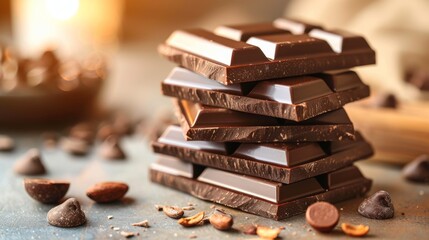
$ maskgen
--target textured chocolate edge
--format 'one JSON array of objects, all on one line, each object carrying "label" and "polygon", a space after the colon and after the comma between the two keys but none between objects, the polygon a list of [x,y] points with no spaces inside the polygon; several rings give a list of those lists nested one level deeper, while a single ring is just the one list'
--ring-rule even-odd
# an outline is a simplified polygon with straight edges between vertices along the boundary
[{"label": "textured chocolate edge", "polygon": [[259,99],[227,93],[209,90],[190,88],[162,83],[161,87],[163,95],[191,101],[201,103],[206,105],[220,107],[238,111],[286,119],[300,122],[330,111],[338,109],[348,103],[353,102],[370,96],[370,90],[367,85],[357,88],[350,89],[345,91],[337,92],[324,96],[297,104],[287,104],[274,101]]},{"label": "textured chocolate edge", "polygon": [[151,181],[189,194],[200,199],[210,201],[257,215],[268,218],[279,220],[294,216],[305,212],[308,206],[317,201],[326,201],[331,203],[335,203],[349,199],[365,195],[370,189],[372,184],[372,180],[364,178],[362,181],[318,194],[298,199],[293,201],[280,204],[273,203],[254,197],[230,190],[184,177],[172,175],[152,169],[150,169],[150,177]]},{"label": "textured chocolate edge", "polygon": [[283,125],[271,126],[234,126],[230,127],[226,126],[200,127],[190,127],[186,118],[183,114],[179,105],[178,101],[174,101],[175,107],[175,113],[179,121],[186,139],[189,140],[211,141],[218,142],[249,142],[260,143],[283,142],[304,142],[327,141],[336,141],[344,139],[354,140],[355,131],[352,123],[347,124],[325,125],[291,125],[287,126]]},{"label": "textured chocolate edge", "polygon": [[268,62],[234,66],[226,66],[216,62],[189,53],[165,44],[158,45],[158,51],[162,56],[175,63],[190,70],[226,85],[239,83],[278,78],[282,77],[303,75],[322,72],[330,70],[336,70],[350,68],[364,65],[375,64],[375,52],[371,49],[365,50],[349,51],[345,53],[335,53],[309,57],[308,56],[298,57],[287,59],[268,61]]},{"label": "textured chocolate edge", "polygon": [[273,164],[255,160],[251,160],[224,155],[216,153],[186,148],[165,144],[158,142],[153,142],[152,147],[154,152],[175,157],[185,161],[201,165],[252,176],[263,178],[265,179],[288,184],[329,172],[351,165],[353,162],[367,158],[373,155],[373,150],[370,144],[366,142],[362,142],[351,148],[311,162],[289,167]]}]

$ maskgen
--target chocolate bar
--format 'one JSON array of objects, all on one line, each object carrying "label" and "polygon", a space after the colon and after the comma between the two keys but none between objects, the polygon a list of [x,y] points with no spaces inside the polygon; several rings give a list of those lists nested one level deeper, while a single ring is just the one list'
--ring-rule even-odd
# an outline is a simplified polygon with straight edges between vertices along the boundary
[{"label": "chocolate bar", "polygon": [[[192,178],[188,177],[190,173],[185,176],[181,174],[175,174],[175,165],[174,161],[181,161],[177,159],[170,159],[170,163],[157,161],[151,165],[150,172],[151,181],[188,193],[198,198],[215,202],[227,206],[265,217],[279,220],[299,214],[303,213],[309,205],[317,201],[326,201],[334,203],[359,196],[364,195],[370,188],[372,181],[358,174],[350,175],[348,179],[336,178],[329,178],[329,175],[336,174],[336,172],[326,174],[320,179],[311,178],[303,182],[294,183],[289,185],[272,182],[256,178],[251,178],[210,168],[206,168],[197,178]],[[326,179],[331,179],[334,181],[345,181],[341,186],[339,182],[333,183],[331,188],[324,188],[321,186],[327,186]],[[352,168],[356,171],[360,173],[357,168]]]},{"label": "chocolate bar", "polygon": [[[311,28],[302,27],[302,23],[286,20],[289,24],[280,24],[281,20],[277,20],[272,26],[268,24],[257,25],[227,26],[218,28],[214,33],[201,29],[178,30],[172,33],[165,43],[158,47],[159,53],[171,61],[183,67],[226,85],[278,78],[288,76],[294,76],[348,68],[375,63],[375,53],[363,37],[340,31],[329,31],[322,28]],[[285,30],[285,33],[273,31],[273,27]],[[237,41],[237,32],[241,40]],[[301,28],[296,26],[301,24]]]},{"label": "chocolate bar", "polygon": [[[158,140],[152,143],[152,147],[155,153],[176,157],[184,161],[215,168],[283,183],[292,183],[339,169],[348,166],[354,162],[371,156],[373,153],[372,147],[363,138],[359,138],[355,141],[340,141],[331,147],[332,144],[326,143],[284,143],[270,144],[228,143],[220,143],[205,141],[186,141],[179,126],[170,126]],[[345,145],[339,147],[342,143]]]},{"label": "chocolate bar", "polygon": [[175,100],[176,110],[176,114],[181,124],[185,137],[189,140],[198,140],[220,142],[299,142],[332,141],[346,139],[353,139],[354,135],[354,128],[344,109],[336,110],[299,123],[292,121],[265,116],[245,113],[222,108],[207,106],[184,100]]},{"label": "chocolate bar", "polygon": [[352,71],[341,71],[322,73],[306,76],[294,77],[251,83],[236,84],[226,86],[183,68],[176,67],[162,83],[162,91],[164,95],[201,103],[205,105],[225,108],[255,114],[280,118],[296,121],[303,121],[327,112],[335,110],[340,108],[346,104],[369,96],[370,92],[368,86],[362,83],[358,75]]}]

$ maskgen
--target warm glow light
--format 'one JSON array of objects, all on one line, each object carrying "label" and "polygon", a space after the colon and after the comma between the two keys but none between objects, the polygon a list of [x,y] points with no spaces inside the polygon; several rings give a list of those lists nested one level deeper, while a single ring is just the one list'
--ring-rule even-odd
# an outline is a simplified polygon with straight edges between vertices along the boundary
[{"label": "warm glow light", "polygon": [[65,20],[69,19],[74,16],[77,12],[79,7],[79,0],[45,0],[45,4],[47,11],[51,17],[52,17],[59,20]]}]

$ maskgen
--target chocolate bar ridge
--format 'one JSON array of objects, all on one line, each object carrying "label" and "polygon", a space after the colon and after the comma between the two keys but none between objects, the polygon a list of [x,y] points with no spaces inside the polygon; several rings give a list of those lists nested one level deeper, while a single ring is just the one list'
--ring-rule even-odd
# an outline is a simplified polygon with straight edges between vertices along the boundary
[{"label": "chocolate bar ridge", "polygon": [[184,177],[173,175],[150,169],[150,177],[151,181],[189,194],[200,199],[215,202],[233,208],[268,218],[279,220],[294,216],[305,212],[307,207],[311,204],[318,201],[325,201],[333,203],[364,195],[370,188],[372,184],[371,180],[365,178],[359,182],[327,191],[319,194],[298,199],[293,201],[280,204],[273,203],[230,190]]}]

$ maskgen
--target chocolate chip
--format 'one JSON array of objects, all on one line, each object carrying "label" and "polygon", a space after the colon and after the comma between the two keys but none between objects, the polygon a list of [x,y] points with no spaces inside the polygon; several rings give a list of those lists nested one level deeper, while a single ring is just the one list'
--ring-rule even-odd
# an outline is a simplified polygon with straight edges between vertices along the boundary
[{"label": "chocolate chip", "polygon": [[40,202],[49,204],[50,203],[56,203],[60,201],[64,197],[67,192],[69,188],[70,184],[69,182],[44,179],[24,179],[24,183],[25,189],[30,196],[34,199]]},{"label": "chocolate chip", "polygon": [[320,232],[331,232],[335,227],[338,223],[339,219],[339,213],[337,208],[333,205],[327,202],[316,202],[308,207],[306,213],[306,219],[309,224],[316,230]]},{"label": "chocolate chip", "polygon": [[86,222],[86,218],[84,213],[81,209],[80,204],[75,198],[69,198],[63,203],[53,208],[49,211],[47,215],[47,219],[50,224],[54,226],[66,228],[75,227],[82,225]]},{"label": "chocolate chip", "polygon": [[389,93],[381,93],[377,95],[376,96],[373,102],[373,107],[380,108],[397,108],[398,102],[398,101],[394,95]]},{"label": "chocolate chip", "polygon": [[101,123],[97,132],[97,139],[101,141],[105,141],[108,137],[113,135],[117,135],[117,133],[115,130],[115,129],[112,124],[106,123]]},{"label": "chocolate chip", "polygon": [[371,196],[363,201],[359,206],[358,211],[362,216],[373,219],[388,219],[394,217],[394,207],[389,193],[382,190],[375,193]]},{"label": "chocolate chip", "polygon": [[98,183],[88,189],[86,193],[88,197],[95,201],[99,203],[106,203],[115,201],[119,200],[124,197],[129,188],[127,184],[120,182],[101,182],[103,183]]},{"label": "chocolate chip", "polygon": [[86,155],[89,151],[90,146],[89,146],[87,142],[80,139],[69,137],[67,138],[63,138],[61,141],[61,148],[66,152],[73,155],[80,156]]},{"label": "chocolate chip", "polygon": [[124,159],[127,157],[126,156],[119,143],[119,139],[117,137],[113,136],[109,136],[103,143],[100,148],[100,155],[102,158],[109,159]]},{"label": "chocolate chip", "polygon": [[23,156],[15,163],[14,168],[15,172],[19,174],[26,175],[38,175],[45,174],[46,170],[41,159],[40,153],[38,149],[33,148],[33,149],[28,150],[26,154]]},{"label": "chocolate chip", "polygon": [[90,123],[87,123],[83,122],[85,123],[80,123],[74,126],[70,129],[69,135],[70,137],[79,139],[84,141],[88,143],[92,143],[94,138],[94,134],[93,127]]},{"label": "chocolate chip", "polygon": [[404,177],[408,180],[416,182],[429,182],[429,156],[427,155],[421,155],[411,162],[409,163],[403,168],[402,173]]},{"label": "chocolate chip", "polygon": [[11,151],[14,149],[15,145],[14,140],[8,136],[4,135],[0,135],[0,152],[4,152]]}]

